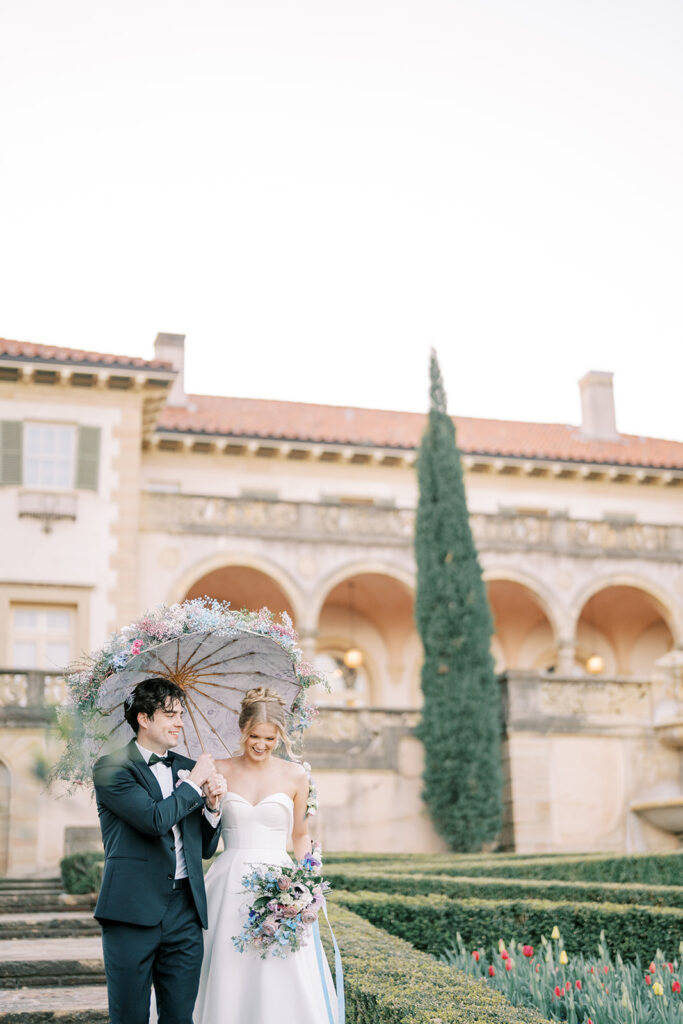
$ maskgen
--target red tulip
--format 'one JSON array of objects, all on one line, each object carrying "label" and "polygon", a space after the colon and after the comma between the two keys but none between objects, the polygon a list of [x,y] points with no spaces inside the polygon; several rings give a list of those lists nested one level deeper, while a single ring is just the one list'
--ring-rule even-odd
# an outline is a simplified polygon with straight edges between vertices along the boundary
[{"label": "red tulip", "polygon": [[507,960],[509,958],[509,954],[507,950],[503,949],[502,951],[501,949],[501,957],[503,960]]},{"label": "red tulip", "polygon": [[609,965],[604,965],[604,973],[607,974],[609,970]]},{"label": "red tulip", "polygon": [[672,983],[672,992],[676,993],[681,992],[681,984],[678,980],[674,980]]},{"label": "red tulip", "polygon": [[506,971],[511,971],[512,969],[512,965],[508,958],[506,961],[505,964]]},{"label": "red tulip", "polygon": [[478,950],[473,950],[472,955],[474,958],[476,962],[478,962],[480,958],[480,954]]},{"label": "red tulip", "polygon": [[560,988],[560,986],[556,986],[554,990],[554,992],[555,996],[560,997],[563,995],[563,989]]},{"label": "red tulip", "polygon": [[538,973],[540,969],[540,965],[538,963],[535,965],[535,969],[536,973]]},{"label": "red tulip", "polygon": [[565,983],[565,987],[566,991],[570,991],[571,989],[571,983],[572,982],[568,981]]},{"label": "red tulip", "polygon": [[671,963],[667,963],[667,966],[671,974],[672,972],[673,974],[673,964]]},{"label": "red tulip", "polygon": [[652,975],[656,972],[656,966],[654,962],[651,962],[649,966],[649,970]]},{"label": "red tulip", "polygon": [[652,982],[651,977],[648,973],[645,977],[645,982],[647,985],[651,985]]},{"label": "red tulip", "polygon": [[488,973],[491,978],[495,975],[495,969],[493,965],[489,965],[488,969]]},{"label": "red tulip", "polygon": [[582,983],[580,979],[577,979],[575,985],[576,985],[576,989],[580,991],[582,988]]},{"label": "red tulip", "polygon": [[533,946],[529,945],[524,945],[522,949],[523,955],[526,957],[532,957],[534,951]]}]

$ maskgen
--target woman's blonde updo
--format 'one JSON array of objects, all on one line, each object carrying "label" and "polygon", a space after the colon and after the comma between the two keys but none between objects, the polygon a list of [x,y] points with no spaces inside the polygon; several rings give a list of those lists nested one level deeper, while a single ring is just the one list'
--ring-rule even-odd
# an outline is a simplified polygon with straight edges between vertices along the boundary
[{"label": "woman's blonde updo", "polygon": [[277,729],[281,740],[289,758],[295,758],[286,727],[286,700],[274,689],[262,687],[258,687],[250,690],[246,693],[242,701],[238,722],[241,733],[240,746],[242,747],[249,732],[254,726],[266,723],[274,725]]}]

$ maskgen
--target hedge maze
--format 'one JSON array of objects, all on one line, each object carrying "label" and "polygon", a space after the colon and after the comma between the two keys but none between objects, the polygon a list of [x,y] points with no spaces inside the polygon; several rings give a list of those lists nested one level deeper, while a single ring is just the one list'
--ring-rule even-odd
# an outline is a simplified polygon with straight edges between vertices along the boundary
[{"label": "hedge maze", "polygon": [[[324,872],[333,886],[328,908],[344,963],[348,1024],[547,1024],[551,1020],[601,1024],[633,1020],[643,1024],[683,1020],[680,963],[683,946],[683,853],[625,857],[601,855],[576,856],[327,854]],[[102,854],[77,854],[61,863],[64,886],[70,892],[92,891],[99,883]],[[622,979],[611,991],[601,972],[622,972]],[[461,939],[460,954],[447,963],[440,958]],[[472,957],[491,966],[472,977]],[[585,1002],[590,985],[595,987],[594,1002]],[[529,1002],[529,990],[537,986],[536,1002]]]}]

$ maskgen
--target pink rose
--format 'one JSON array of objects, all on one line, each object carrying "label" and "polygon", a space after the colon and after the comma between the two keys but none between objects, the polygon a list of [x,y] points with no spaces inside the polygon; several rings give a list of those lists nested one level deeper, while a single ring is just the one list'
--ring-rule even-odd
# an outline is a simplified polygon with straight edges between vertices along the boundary
[{"label": "pink rose", "polygon": [[282,911],[282,916],[286,918],[292,918],[297,915],[298,911],[295,907],[291,906],[285,906]]},{"label": "pink rose", "polygon": [[302,911],[302,922],[307,925],[312,925],[317,919],[318,913],[318,909],[313,904]]},{"label": "pink rose", "polygon": [[291,885],[291,881],[289,877],[283,875],[277,879],[277,884],[278,888],[281,892],[285,892],[289,889]]},{"label": "pink rose", "polygon": [[268,936],[274,936],[278,928],[277,920],[272,916],[270,916],[264,920],[261,925],[262,933]]}]

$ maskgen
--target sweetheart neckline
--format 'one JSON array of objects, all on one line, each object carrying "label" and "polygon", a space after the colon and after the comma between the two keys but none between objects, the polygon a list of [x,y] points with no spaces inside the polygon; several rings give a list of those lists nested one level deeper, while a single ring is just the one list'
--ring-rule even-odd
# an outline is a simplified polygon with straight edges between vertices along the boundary
[{"label": "sweetheart neckline", "polygon": [[285,796],[293,805],[294,801],[288,794],[283,791],[276,791],[267,795],[263,798],[255,803],[253,803],[240,794],[234,791],[228,791],[226,794],[226,799],[231,796],[234,796],[241,800],[249,806],[254,808],[275,796],[280,795]]}]

